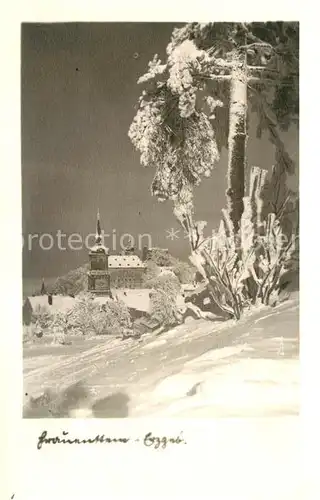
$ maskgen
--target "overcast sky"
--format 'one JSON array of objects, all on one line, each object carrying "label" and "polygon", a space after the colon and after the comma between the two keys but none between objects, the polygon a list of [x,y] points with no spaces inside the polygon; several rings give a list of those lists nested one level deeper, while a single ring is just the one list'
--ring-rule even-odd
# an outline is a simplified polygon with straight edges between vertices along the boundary
[{"label": "overcast sky", "polygon": [[[64,234],[79,233],[84,237],[95,230],[96,210],[100,209],[102,226],[107,233],[113,233],[109,246],[118,248],[121,234],[129,233],[137,239],[139,234],[150,233],[153,246],[167,247],[174,255],[186,257],[188,253],[187,241],[181,237],[171,242],[166,236],[166,229],[179,228],[169,204],[158,203],[150,194],[150,184],[154,173],[139,166],[139,155],[134,150],[128,138],[128,129],[135,113],[135,106],[141,90],[136,82],[155,53],[163,55],[174,25],[143,23],[71,24],[23,24],[22,29],[22,133],[23,235],[50,233],[56,242],[51,250],[41,250],[35,238],[31,249],[25,244],[23,254],[24,276],[30,278],[55,277],[88,261],[86,249],[75,251],[58,249],[56,235],[59,230]],[[215,227],[220,219],[221,210],[225,205],[226,173],[226,151],[210,178],[205,180],[198,190],[196,200],[197,219],[206,219],[210,228]],[[260,142],[250,133],[248,163],[266,168],[271,167],[273,160],[273,149],[266,138]],[[292,129],[285,137],[286,145],[294,159],[298,161],[298,133]],[[291,180],[293,186],[297,186],[297,176]],[[44,239],[44,244],[48,245],[50,240]]]}]

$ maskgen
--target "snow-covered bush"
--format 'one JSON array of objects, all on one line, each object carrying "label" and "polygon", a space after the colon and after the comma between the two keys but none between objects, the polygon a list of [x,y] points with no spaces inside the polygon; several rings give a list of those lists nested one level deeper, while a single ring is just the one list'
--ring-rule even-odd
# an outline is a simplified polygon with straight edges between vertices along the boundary
[{"label": "snow-covered bush", "polygon": [[157,291],[160,290],[173,297],[176,297],[179,292],[181,287],[178,279],[175,275],[171,274],[161,274],[148,282],[151,288]]},{"label": "snow-covered bush", "polygon": [[129,309],[123,301],[119,300],[109,300],[104,304],[103,304],[99,313],[94,319],[94,322],[96,334],[118,334],[124,335],[132,330],[132,322]]},{"label": "snow-covered bush", "polygon": [[282,277],[294,268],[295,262],[295,255],[297,248],[297,236],[293,234],[288,242],[278,219],[276,219],[275,214],[270,213],[264,225],[264,233],[260,238],[260,243],[257,252],[257,273],[252,273],[252,277],[254,278],[257,285],[257,298],[267,305],[276,303],[279,295]]},{"label": "snow-covered bush", "polygon": [[269,213],[264,221],[262,217],[263,202],[262,195],[266,180],[266,172],[257,167],[253,167],[251,173],[249,195],[244,198],[244,210],[241,221],[239,233],[235,233],[227,211],[223,210],[223,218],[218,232],[213,234],[211,238],[205,239],[202,233],[198,233],[198,242],[191,256],[191,260],[203,277],[214,300],[222,310],[239,319],[245,307],[259,301],[266,305],[270,304],[270,300],[275,303],[280,290],[281,277],[294,266],[296,246],[296,237],[293,233],[289,240],[282,230],[280,222],[273,213]]},{"label": "snow-covered bush", "polygon": [[66,340],[66,336],[68,332],[68,322],[69,312],[63,311],[55,311],[52,317],[51,330],[53,334],[53,343],[65,344]]},{"label": "snow-covered bush", "polygon": [[164,291],[160,289],[152,293],[151,300],[151,315],[153,319],[159,323],[162,327],[167,327],[172,326],[180,322],[182,318],[182,316],[177,306],[176,301],[172,296]]},{"label": "snow-covered bush", "polygon": [[95,301],[93,296],[87,293],[83,293],[78,296],[73,307],[68,316],[68,324],[74,333],[78,332],[83,335],[122,334],[132,327],[129,309],[123,301],[106,299],[106,302],[102,305]]},{"label": "snow-covered bush", "polygon": [[168,275],[164,275],[154,279],[152,286],[153,290],[151,294],[151,314],[152,318],[159,322],[162,327],[167,327],[175,324],[181,321],[181,314],[177,305],[177,298],[180,291],[180,284],[176,276]]},{"label": "snow-covered bush", "polygon": [[52,313],[47,306],[42,306],[44,305],[37,304],[32,314],[32,323],[38,325],[43,330],[45,330],[49,328],[52,322],[52,317],[53,317]]},{"label": "snow-covered bush", "polygon": [[147,261],[146,268],[146,272],[144,273],[142,285],[143,288],[152,288],[152,284],[154,279],[155,279],[159,276],[161,268],[154,262],[152,261]]},{"label": "snow-covered bush", "polygon": [[100,311],[100,307],[98,303],[94,302],[94,298],[92,294],[86,293],[82,293],[77,296],[74,305],[70,312],[68,319],[69,326],[74,333],[78,332],[83,335],[91,335],[95,334],[95,329],[94,318],[98,315]]},{"label": "snow-covered bush", "polygon": [[196,269],[188,263],[177,259],[177,261],[173,267],[172,270],[179,280],[180,283],[184,284],[188,284],[193,283],[195,279]]}]

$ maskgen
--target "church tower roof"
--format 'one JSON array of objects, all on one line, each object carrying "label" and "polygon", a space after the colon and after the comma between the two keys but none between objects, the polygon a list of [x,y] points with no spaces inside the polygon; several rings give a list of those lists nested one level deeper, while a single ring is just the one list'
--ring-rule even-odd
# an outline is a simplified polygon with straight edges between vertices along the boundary
[{"label": "church tower roof", "polygon": [[100,213],[98,208],[97,214],[96,229],[95,241],[94,246],[89,250],[92,252],[103,252],[107,254],[108,254],[108,248],[105,247],[102,243],[102,234],[100,218]]},{"label": "church tower roof", "polygon": [[100,213],[98,208],[97,214],[96,231],[96,238],[95,242],[96,244],[101,243],[102,240],[101,235],[101,230],[100,217]]}]

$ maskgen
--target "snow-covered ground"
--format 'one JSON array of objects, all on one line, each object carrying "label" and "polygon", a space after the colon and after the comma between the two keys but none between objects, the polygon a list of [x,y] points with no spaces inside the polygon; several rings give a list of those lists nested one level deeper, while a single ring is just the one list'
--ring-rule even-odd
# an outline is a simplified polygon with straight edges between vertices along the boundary
[{"label": "snow-covered ground", "polygon": [[[30,409],[29,396],[38,397],[46,388],[63,395],[63,411],[55,416],[134,417],[227,417],[297,415],[299,411],[299,340],[298,323],[299,301],[297,295],[275,308],[263,308],[237,322],[214,323],[203,319],[190,321],[156,337],[154,334],[143,336],[140,341],[134,340],[103,339],[92,343],[88,340],[79,345],[75,343],[69,346],[29,346],[24,348],[24,384],[26,416],[37,416],[37,404]],[[54,416],[49,414],[42,408],[41,416]]]}]

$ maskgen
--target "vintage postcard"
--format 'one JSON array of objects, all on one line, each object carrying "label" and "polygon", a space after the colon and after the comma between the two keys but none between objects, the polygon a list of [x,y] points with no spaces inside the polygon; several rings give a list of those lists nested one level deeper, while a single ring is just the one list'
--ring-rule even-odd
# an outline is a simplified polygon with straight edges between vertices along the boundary
[{"label": "vintage postcard", "polygon": [[23,247],[21,321],[22,380],[19,397],[23,430],[16,439],[22,450],[23,481],[15,484],[11,465],[9,497],[19,500],[43,498],[128,498],[136,493],[142,498],[182,498],[255,499],[303,499],[298,483],[298,419],[300,411],[299,298],[299,21],[288,21],[112,22],[41,20],[21,23],[21,171]]},{"label": "vintage postcard", "polygon": [[21,28],[23,257],[23,414],[24,418],[227,417],[298,415],[299,319],[299,134],[299,22],[295,22],[203,23],[24,23]]}]

